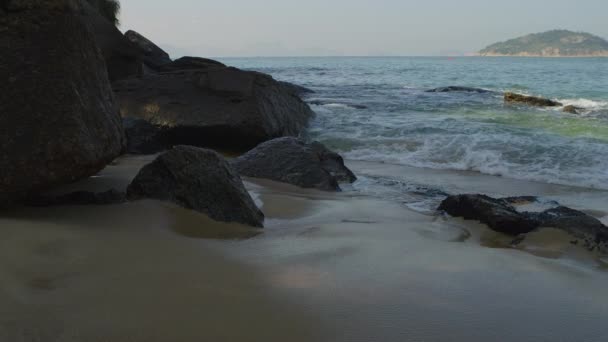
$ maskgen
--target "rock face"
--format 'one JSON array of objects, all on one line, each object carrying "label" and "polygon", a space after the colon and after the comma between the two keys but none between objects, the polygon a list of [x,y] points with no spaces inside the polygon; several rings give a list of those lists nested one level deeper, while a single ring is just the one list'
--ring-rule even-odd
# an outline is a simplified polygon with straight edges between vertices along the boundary
[{"label": "rock face", "polygon": [[143,62],[148,66],[154,69],[157,69],[167,64],[172,62],[172,61],[168,53],[163,50],[151,41],[145,37],[138,33],[132,30],[130,30],[125,33],[125,38],[138,47],[143,53]]},{"label": "rock face", "polygon": [[3,81],[0,93],[0,203],[11,203],[24,197],[55,185],[71,182],[95,174],[121,153],[124,147],[124,138],[121,121],[108,80],[105,64],[94,38],[80,14],[82,9],[78,2],[67,0],[31,1],[3,1],[6,14],[0,18],[0,45],[7,47],[0,56],[0,77]]},{"label": "rock face", "polygon": [[504,101],[507,103],[519,103],[526,104],[531,106],[546,107],[551,107],[562,106],[562,104],[558,102],[548,99],[538,97],[530,96],[523,95],[510,92],[506,92],[504,95]]},{"label": "rock face", "polygon": [[[278,82],[268,75],[226,67],[216,64],[204,62],[205,67],[197,69],[179,70],[146,76],[140,79],[130,79],[114,83],[115,93],[120,103],[122,116],[142,119],[164,130],[166,147],[180,144],[204,147],[213,147],[240,150],[247,150],[264,141],[283,136],[297,136],[306,126],[309,120],[314,114],[308,105],[297,96],[289,92]],[[192,68],[192,62],[198,63],[203,61],[197,59],[189,61],[179,60],[170,63],[167,67],[181,63],[184,68]]]},{"label": "rock face", "polygon": [[171,202],[183,207],[201,212],[218,221],[231,222],[237,222],[256,227],[263,227],[264,215],[257,207],[245,188],[240,177],[232,167],[224,158],[214,151],[188,146],[178,146],[161,155],[154,161],[143,168],[128,187],[127,196],[129,200],[136,200],[148,198]]},{"label": "rock face", "polygon": [[296,138],[290,137],[285,137],[272,140],[261,144],[244,155],[234,160],[233,164],[241,175],[257,178],[263,178],[295,185],[305,188],[315,188],[326,191],[340,191],[339,182],[354,182],[356,177],[344,164],[343,159],[337,154],[327,149],[320,143],[308,144]]},{"label": "rock face", "polygon": [[126,152],[130,154],[153,154],[165,150],[169,144],[166,130],[160,126],[154,125],[145,120],[136,118],[123,118],[123,124],[127,140],[127,147]]},{"label": "rock face", "polygon": [[446,86],[448,87],[443,87],[427,90],[426,92],[436,93],[455,92],[460,92],[481,93],[492,93],[494,92],[489,90],[478,88],[467,87],[459,86]]},{"label": "rock face", "polygon": [[486,224],[493,230],[511,235],[525,234],[538,228],[549,227],[563,230],[578,239],[583,240],[583,246],[591,250],[598,248],[604,251],[608,251],[608,228],[597,219],[580,211],[565,207],[553,202],[553,207],[537,212],[519,211],[516,206],[537,201],[535,197],[522,197],[495,199],[484,195],[467,195],[450,196],[441,203],[439,210],[445,211],[450,215],[467,219],[478,220]]}]

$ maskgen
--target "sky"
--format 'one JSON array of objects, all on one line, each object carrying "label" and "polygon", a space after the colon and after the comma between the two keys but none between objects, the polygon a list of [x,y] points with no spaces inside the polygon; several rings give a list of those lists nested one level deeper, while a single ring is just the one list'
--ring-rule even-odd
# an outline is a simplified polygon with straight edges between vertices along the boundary
[{"label": "sky", "polygon": [[608,39],[608,0],[406,0],[262,0],[122,0],[121,30],[134,29],[164,48],[174,57],[189,55],[214,57],[251,56],[424,56],[468,54],[477,51],[490,44],[523,35],[553,29],[566,29],[592,33]]}]

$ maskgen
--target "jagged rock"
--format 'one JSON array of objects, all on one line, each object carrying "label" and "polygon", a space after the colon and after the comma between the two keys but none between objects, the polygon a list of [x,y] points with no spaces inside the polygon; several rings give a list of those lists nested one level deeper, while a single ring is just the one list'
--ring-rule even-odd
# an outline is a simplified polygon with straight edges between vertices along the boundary
[{"label": "jagged rock", "polygon": [[438,93],[453,92],[462,92],[483,93],[493,93],[495,92],[489,90],[478,88],[467,87],[459,86],[449,86],[445,87],[441,87],[428,90],[426,92]]},{"label": "jagged rock", "polygon": [[164,65],[172,62],[172,61],[168,53],[163,50],[154,43],[148,39],[137,32],[132,30],[128,30],[124,35],[128,40],[139,48],[143,53],[143,61],[145,64],[153,69],[157,69]]},{"label": "jagged rock", "polygon": [[122,116],[147,120],[151,124],[163,128],[168,146],[182,144],[203,147],[213,147],[238,150],[247,150],[264,141],[283,136],[297,136],[305,127],[314,114],[308,105],[298,97],[286,91],[283,86],[268,75],[231,68],[217,66],[206,69],[185,70],[146,76],[140,79],[130,79],[114,83],[115,94],[120,103]]},{"label": "jagged rock", "polygon": [[201,212],[218,221],[231,222],[237,222],[256,227],[263,227],[264,215],[257,207],[245,188],[239,175],[223,157],[214,151],[188,146],[178,146],[162,154],[154,161],[143,168],[128,187],[127,196],[129,200],[136,200],[148,198],[171,202],[183,207]]},{"label": "jagged rock", "polygon": [[285,137],[272,140],[261,144],[247,153],[234,160],[233,164],[241,175],[257,178],[263,178],[295,185],[305,188],[315,188],[327,191],[340,191],[339,182],[354,182],[357,178],[344,164],[342,157],[326,148],[320,143],[308,144],[299,139],[291,137]]},{"label": "jagged rock", "polygon": [[537,97],[518,94],[510,92],[506,92],[504,95],[504,101],[508,103],[521,103],[526,104],[532,106],[547,107],[551,107],[562,106],[562,104],[556,101],[544,98]]},{"label": "jagged rock", "polygon": [[473,195],[467,194],[463,195],[450,196],[441,203],[439,210],[444,211],[452,216],[459,217],[470,220],[477,220],[488,225],[493,230],[511,235],[518,235],[523,233],[527,233],[538,227],[539,223],[538,221],[523,214],[518,212],[513,206],[506,201],[489,197],[484,195]]},{"label": "jagged rock", "polygon": [[561,110],[564,112],[572,114],[579,114],[579,110],[581,110],[583,109],[572,105],[567,105]]},{"label": "jagged rock", "polygon": [[178,71],[182,70],[205,70],[211,68],[222,68],[227,66],[222,63],[211,59],[196,57],[192,57],[186,56],[175,60],[170,63],[166,64],[159,68],[159,71],[166,72]]},{"label": "jagged rock", "polygon": [[6,47],[0,55],[0,117],[0,203],[8,204],[53,186],[72,182],[95,174],[121,153],[124,147],[124,136],[120,117],[111,90],[103,57],[89,28],[81,15],[83,8],[80,2],[65,0],[32,1],[13,0],[3,3],[8,12],[0,20],[0,45]]},{"label": "jagged rock", "polygon": [[45,195],[32,197],[27,199],[26,204],[32,206],[42,207],[66,205],[103,205],[118,204],[126,202],[126,193],[113,189],[105,192],[100,192],[98,193],[86,191],[78,191],[70,193],[54,196]]}]

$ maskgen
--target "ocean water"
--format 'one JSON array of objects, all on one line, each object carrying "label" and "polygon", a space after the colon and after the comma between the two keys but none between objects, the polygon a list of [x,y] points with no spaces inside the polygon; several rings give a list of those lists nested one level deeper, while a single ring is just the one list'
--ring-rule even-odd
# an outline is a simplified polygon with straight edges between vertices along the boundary
[{"label": "ocean water", "polygon": [[[520,58],[442,57],[325,57],[321,58],[232,58],[222,60],[230,65],[271,74],[277,79],[296,83],[313,89],[315,93],[305,97],[317,114],[309,130],[310,138],[318,140],[341,153],[348,159],[444,170],[464,170],[516,179],[597,189],[608,189],[608,58],[570,59]],[[503,104],[502,97],[504,90],[546,97],[583,108],[579,115],[563,113],[560,108],[536,108]],[[494,93],[429,93],[424,90],[445,86],[464,86],[488,89]]]}]

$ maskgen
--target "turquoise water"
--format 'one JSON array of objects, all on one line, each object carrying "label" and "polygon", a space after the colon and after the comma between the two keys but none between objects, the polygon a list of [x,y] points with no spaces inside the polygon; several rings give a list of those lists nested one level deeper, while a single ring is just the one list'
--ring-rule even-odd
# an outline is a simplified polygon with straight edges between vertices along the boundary
[{"label": "turquoise water", "polygon": [[[277,79],[292,82],[312,88],[316,92],[306,98],[318,115],[311,125],[309,135],[346,155],[348,159],[391,163],[424,168],[466,170],[518,179],[602,189],[608,189],[608,58],[574,59],[514,58],[380,57],[358,58],[330,57],[326,58],[239,58],[223,59],[227,63],[239,67],[269,73]],[[504,90],[551,98],[583,108],[579,115],[562,113],[561,108],[545,109],[506,105],[501,100]],[[445,93],[427,93],[428,89],[452,85],[474,87],[495,91],[487,94],[461,92]]]}]

